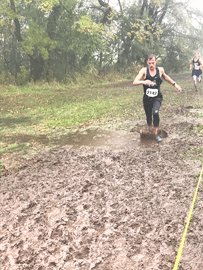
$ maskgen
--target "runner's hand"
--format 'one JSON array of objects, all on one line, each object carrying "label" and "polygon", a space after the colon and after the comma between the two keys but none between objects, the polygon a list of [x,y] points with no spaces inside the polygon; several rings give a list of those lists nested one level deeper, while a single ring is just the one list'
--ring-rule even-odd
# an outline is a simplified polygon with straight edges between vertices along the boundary
[{"label": "runner's hand", "polygon": [[145,80],[144,83],[146,85],[153,85],[155,83],[150,80]]},{"label": "runner's hand", "polygon": [[177,84],[175,84],[175,88],[180,92],[182,91],[182,88]]}]

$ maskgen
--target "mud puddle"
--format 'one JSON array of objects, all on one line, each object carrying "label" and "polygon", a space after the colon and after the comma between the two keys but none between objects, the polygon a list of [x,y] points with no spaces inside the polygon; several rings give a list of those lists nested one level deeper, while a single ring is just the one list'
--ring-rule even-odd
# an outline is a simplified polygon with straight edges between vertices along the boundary
[{"label": "mud puddle", "polygon": [[112,149],[125,147],[125,148],[153,146],[156,143],[153,138],[140,138],[140,134],[138,130],[132,132],[118,131],[108,131],[104,130],[97,128],[99,129],[89,129],[82,132],[77,132],[73,134],[63,135],[60,137],[58,141],[54,141],[59,145],[64,146],[64,145],[68,145],[72,146],[73,149],[78,149],[82,147],[82,146],[95,147],[107,147]]}]

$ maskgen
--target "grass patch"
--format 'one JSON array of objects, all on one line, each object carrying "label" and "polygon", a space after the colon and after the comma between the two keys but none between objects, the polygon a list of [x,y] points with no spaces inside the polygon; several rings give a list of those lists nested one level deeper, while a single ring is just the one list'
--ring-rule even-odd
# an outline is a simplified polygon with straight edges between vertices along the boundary
[{"label": "grass patch", "polygon": [[101,86],[81,89],[76,87],[76,89],[72,88],[73,87],[68,88],[62,85],[56,89],[54,85],[40,88],[40,90],[38,84],[35,89],[33,85],[15,88],[11,87],[10,92],[7,87],[7,94],[2,94],[0,102],[2,115],[0,124],[1,130],[4,134],[12,132],[19,132],[31,134],[42,132],[49,132],[53,129],[58,128],[74,128],[77,126],[82,125],[88,122],[95,122],[102,118],[102,119],[134,117],[137,113],[134,109],[135,107],[140,108],[140,100],[143,93],[135,93],[135,88],[131,87],[125,89],[125,91],[121,88]]},{"label": "grass patch", "polygon": [[18,142],[11,144],[5,147],[2,147],[0,150],[0,155],[4,154],[5,153],[23,152],[25,152],[28,148],[29,150],[30,144],[28,143],[16,143]]},{"label": "grass patch", "polygon": [[197,124],[199,125],[195,125],[193,128],[193,133],[203,135],[203,124]]},{"label": "grass patch", "polygon": [[184,158],[186,158],[194,160],[198,160],[202,163],[200,164],[203,164],[203,147],[199,148],[192,148],[188,149],[187,153],[184,153]]}]

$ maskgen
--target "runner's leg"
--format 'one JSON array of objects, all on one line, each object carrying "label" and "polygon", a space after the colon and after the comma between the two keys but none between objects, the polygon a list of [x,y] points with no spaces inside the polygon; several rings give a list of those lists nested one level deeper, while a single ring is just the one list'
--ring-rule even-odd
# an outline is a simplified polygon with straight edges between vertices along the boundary
[{"label": "runner's leg", "polygon": [[193,75],[193,79],[196,92],[197,90],[197,76],[195,75]]},{"label": "runner's leg", "polygon": [[150,127],[152,124],[152,115],[153,103],[144,103],[144,108],[146,116],[147,122],[147,123]]},{"label": "runner's leg", "polygon": [[153,110],[152,108],[153,118],[153,124],[155,128],[157,127],[158,129],[160,120],[159,114],[159,110],[161,106],[161,101],[162,100],[158,99],[153,103]]},{"label": "runner's leg", "polygon": [[160,136],[158,135],[159,125],[160,119],[159,114],[159,110],[161,106],[162,99],[157,99],[153,104],[153,111],[152,109],[153,115],[153,122],[155,133],[155,139],[157,142],[161,142],[162,140]]}]

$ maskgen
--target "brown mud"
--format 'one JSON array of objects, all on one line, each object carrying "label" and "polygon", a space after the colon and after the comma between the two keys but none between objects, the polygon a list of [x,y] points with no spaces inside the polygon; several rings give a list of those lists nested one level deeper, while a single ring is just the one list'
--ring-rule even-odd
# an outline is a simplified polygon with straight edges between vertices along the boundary
[{"label": "brown mud", "polygon": [[[203,137],[191,132],[198,123],[196,119],[180,117],[162,120],[162,128],[168,136],[159,144],[152,140],[140,140],[139,130],[143,122],[130,123],[125,131],[106,132],[98,129],[88,130],[63,137],[62,146],[57,149],[43,153],[38,157],[29,161],[27,165],[19,171],[1,177],[0,183],[1,203],[0,221],[0,270],[43,270],[47,269],[76,270],[169,270],[173,268],[201,170],[201,162],[189,156],[190,149],[201,148],[203,141]],[[203,270],[203,212],[203,189],[201,183],[179,266],[179,270]]]}]

